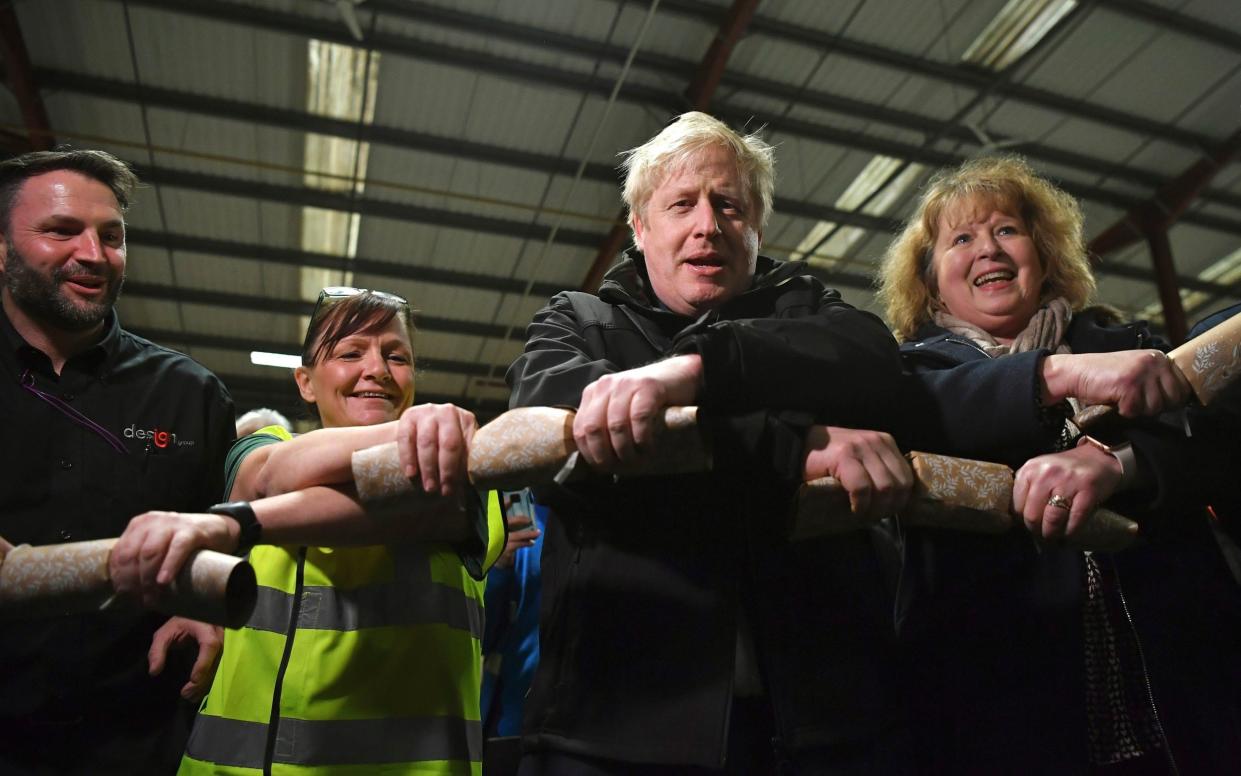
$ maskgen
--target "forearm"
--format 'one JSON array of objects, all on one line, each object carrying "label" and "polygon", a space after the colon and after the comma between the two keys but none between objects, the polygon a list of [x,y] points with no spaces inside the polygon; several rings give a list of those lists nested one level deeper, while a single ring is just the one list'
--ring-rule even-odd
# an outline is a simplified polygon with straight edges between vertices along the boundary
[{"label": "forearm", "polygon": [[289,441],[271,446],[262,464],[257,470],[251,491],[258,496],[275,496],[322,485],[342,485],[352,482],[351,456],[354,451],[396,440],[398,421],[378,425],[321,429],[301,435]]},{"label": "forearm", "polygon": [[376,506],[363,506],[349,489],[317,486],[256,500],[250,503],[262,527],[262,543],[286,545],[345,546],[431,541],[461,541],[469,536],[473,517],[458,499],[430,499],[418,494]]},{"label": "forearm", "polygon": [[911,357],[910,365],[917,370],[907,375],[901,399],[896,408],[905,427],[898,437],[909,449],[995,461],[1017,467],[1028,458],[1053,451],[1059,439],[1062,423],[1040,410],[1038,370],[1044,351],[1032,351],[996,359],[982,359],[943,369],[920,369]]}]

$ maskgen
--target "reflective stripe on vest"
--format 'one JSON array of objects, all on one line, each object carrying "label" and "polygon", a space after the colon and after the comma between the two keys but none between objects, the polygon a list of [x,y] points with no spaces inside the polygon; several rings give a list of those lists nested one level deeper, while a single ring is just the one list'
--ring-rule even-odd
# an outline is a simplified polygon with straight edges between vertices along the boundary
[{"label": "reflective stripe on vest", "polygon": [[[304,586],[297,624],[298,629],[350,631],[367,628],[440,623],[469,632],[475,638],[482,638],[482,614],[477,601],[460,590],[444,585],[424,582],[421,590],[403,582],[399,584],[383,584],[348,590],[322,586]],[[287,629],[293,604],[293,595],[270,587],[259,586],[256,606],[247,628],[282,633]]]},{"label": "reflective stripe on vest", "polygon": [[[257,608],[244,629],[226,631],[222,664],[195,724],[181,769],[181,774],[261,774],[265,757],[272,757],[273,772],[315,776],[355,774],[359,766],[390,774],[479,774],[483,737],[478,706],[483,583],[471,577],[457,552],[445,544],[405,544],[381,546],[306,549],[303,581],[298,585],[298,548],[259,545],[250,555],[260,582]],[[487,558],[495,558],[504,541],[504,524],[492,493],[488,500]],[[280,676],[279,718],[273,719],[273,691]],[[275,725],[274,751],[268,752],[269,722]],[[296,609],[295,633],[287,636]]]},{"label": "reflective stripe on vest", "polygon": [[[482,761],[482,729],[479,721],[462,722],[448,717],[386,718],[370,720],[302,720],[285,717],[279,721],[273,763],[305,766],[396,763],[439,760]],[[212,762],[218,765],[259,769],[263,768],[268,725],[199,714],[185,752],[191,758]]]}]

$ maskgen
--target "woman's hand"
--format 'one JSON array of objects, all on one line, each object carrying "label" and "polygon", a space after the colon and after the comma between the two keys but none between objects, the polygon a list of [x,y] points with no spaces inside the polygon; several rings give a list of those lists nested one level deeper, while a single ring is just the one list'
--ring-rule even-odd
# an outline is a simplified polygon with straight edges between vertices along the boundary
[{"label": "woman's hand", "polygon": [[1037,537],[1050,540],[1072,536],[1095,509],[1115,493],[1124,477],[1122,467],[1114,456],[1094,446],[1086,444],[1072,449],[1031,459],[1016,472],[1013,493],[1013,512],[1021,516],[1030,532]]},{"label": "woman's hand", "polygon": [[907,504],[914,482],[913,472],[891,436],[883,432],[826,426],[812,426],[807,433],[804,454],[803,474],[807,481],[826,476],[837,478],[849,495],[852,512],[856,515],[877,519],[896,513]]},{"label": "woman's hand", "polygon": [[1155,415],[1183,404],[1188,397],[1191,389],[1184,377],[1165,354],[1157,349],[1090,354],[1055,354],[1044,359],[1042,365],[1046,404],[1052,405],[1072,396],[1087,405],[1103,404],[1114,405],[1123,417],[1133,417]]},{"label": "woman's hand", "polygon": [[398,423],[397,440],[401,465],[407,477],[413,479],[420,476],[423,490],[428,494],[449,497],[459,495],[468,482],[468,453],[470,444],[478,425],[473,413],[450,404],[421,404],[403,411]]},{"label": "woman's hand", "polygon": [[231,553],[237,546],[241,529],[238,523],[227,515],[166,512],[147,512],[132,519],[109,556],[109,574],[116,592],[139,596],[145,606],[150,607],[156,603],[162,592],[172,581],[193,552],[202,548]]}]

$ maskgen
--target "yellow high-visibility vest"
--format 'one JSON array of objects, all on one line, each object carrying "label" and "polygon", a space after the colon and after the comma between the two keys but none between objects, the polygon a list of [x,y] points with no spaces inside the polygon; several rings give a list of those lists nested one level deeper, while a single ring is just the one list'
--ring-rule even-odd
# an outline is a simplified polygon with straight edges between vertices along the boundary
[{"label": "yellow high-visibility vest", "polygon": [[[256,546],[249,555],[259,581],[258,603],[250,620],[241,630],[226,630],[221,664],[195,723],[179,773],[184,774],[298,774],[330,776],[349,774],[481,774],[482,737],[479,698],[484,583],[468,571],[460,556],[450,545],[426,543],[345,548]],[[487,549],[482,569],[489,568],[503,549],[506,528],[494,493],[487,498]]]}]

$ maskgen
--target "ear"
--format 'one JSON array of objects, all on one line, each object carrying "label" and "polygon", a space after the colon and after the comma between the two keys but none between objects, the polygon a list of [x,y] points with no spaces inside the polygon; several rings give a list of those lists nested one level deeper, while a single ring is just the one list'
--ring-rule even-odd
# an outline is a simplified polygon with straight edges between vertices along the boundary
[{"label": "ear", "polygon": [[634,236],[634,242],[639,251],[645,252],[643,245],[645,228],[642,222],[641,215],[636,212],[633,214],[632,225]]},{"label": "ear", "polygon": [[304,366],[299,366],[294,369],[294,376],[301,398],[308,403],[312,404],[316,402],[314,391],[311,381],[311,377],[310,370]]}]

